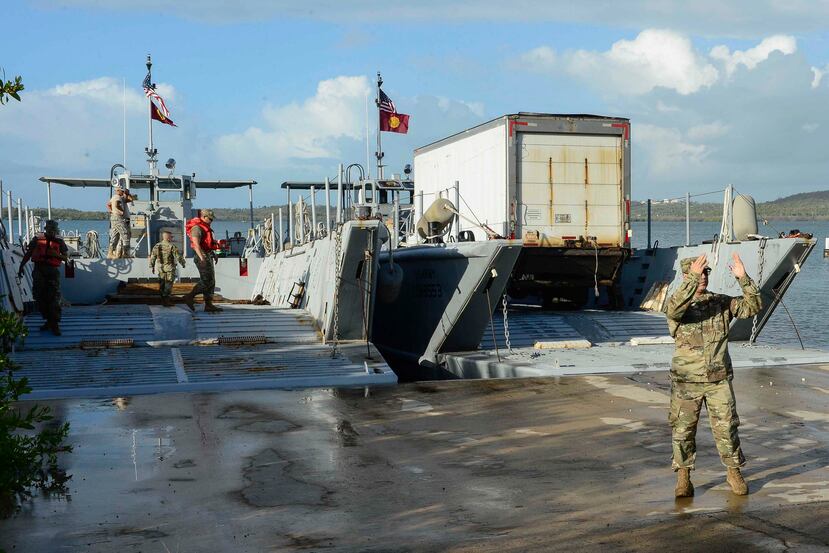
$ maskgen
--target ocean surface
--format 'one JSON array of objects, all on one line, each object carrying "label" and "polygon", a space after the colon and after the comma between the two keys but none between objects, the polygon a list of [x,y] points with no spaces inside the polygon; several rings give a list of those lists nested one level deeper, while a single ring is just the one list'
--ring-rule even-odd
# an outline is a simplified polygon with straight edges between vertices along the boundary
[{"label": "ocean surface", "polygon": [[[783,302],[791,315],[791,320],[782,306],[778,307],[759,336],[758,343],[800,347],[792,321],[796,326],[805,347],[829,348],[829,328],[826,323],[829,310],[829,259],[824,259],[823,254],[825,239],[829,234],[829,221],[770,221],[768,225],[760,225],[759,234],[773,236],[795,229],[814,234],[817,244],[784,297]],[[651,238],[662,246],[681,245],[685,243],[685,222],[653,222],[651,226]],[[720,231],[720,222],[691,222],[691,244],[711,239]],[[647,247],[647,223],[632,223],[633,233],[633,246],[637,248]]]},{"label": "ocean surface", "polygon": [[[826,323],[829,306],[829,259],[822,258],[825,239],[829,234],[829,221],[771,221],[768,225],[760,227],[760,233],[769,236],[777,236],[779,232],[786,232],[795,228],[814,234],[817,241],[816,247],[784,297],[783,301],[796,325],[805,346],[829,349],[829,330]],[[759,337],[758,343],[799,347],[799,342],[792,321],[781,306],[776,311]],[[652,242],[658,241],[661,246],[681,245],[685,243],[685,222],[653,222],[651,228]],[[89,230],[95,230],[100,234],[102,247],[106,247],[106,238],[108,231],[108,221],[61,221],[61,229],[65,231],[79,231],[82,235]],[[691,242],[696,243],[710,239],[719,232],[720,224],[715,222],[693,222],[691,226]],[[215,221],[213,226],[217,238],[223,238],[238,231],[245,235],[249,225],[243,221]],[[633,232],[633,246],[639,248],[647,246],[647,225],[643,221],[632,224]]]}]

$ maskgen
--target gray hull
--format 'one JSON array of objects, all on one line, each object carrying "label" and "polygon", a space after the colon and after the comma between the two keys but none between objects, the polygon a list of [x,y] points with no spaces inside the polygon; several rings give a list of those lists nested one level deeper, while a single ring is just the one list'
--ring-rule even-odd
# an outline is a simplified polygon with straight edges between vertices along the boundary
[{"label": "gray hull", "polygon": [[[403,271],[402,291],[391,301],[377,300],[373,330],[374,342],[387,359],[394,360],[393,366],[411,370],[416,367],[433,368],[437,366],[438,355],[443,352],[473,349],[477,346],[491,319],[492,310],[498,306],[510,274],[520,251],[519,241],[493,240],[485,242],[458,243],[443,245],[424,245],[395,250],[393,260]],[[380,257],[380,271],[388,270],[391,255],[384,251]]]},{"label": "gray hull", "polygon": [[[374,309],[378,254],[381,244],[380,221],[346,221],[337,237],[337,231],[330,236],[299,245],[266,258],[255,284],[251,299],[259,295],[274,306],[285,308],[291,307],[307,310],[324,340],[370,340]],[[338,253],[342,264],[338,268]]]}]

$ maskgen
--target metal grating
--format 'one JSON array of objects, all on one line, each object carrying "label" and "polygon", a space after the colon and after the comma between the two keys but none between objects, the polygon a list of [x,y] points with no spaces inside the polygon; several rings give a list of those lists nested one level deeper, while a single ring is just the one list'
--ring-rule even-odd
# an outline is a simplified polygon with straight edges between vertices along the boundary
[{"label": "metal grating", "polygon": [[82,349],[91,349],[114,348],[129,348],[134,346],[134,339],[110,339],[108,340],[84,340],[79,343],[79,347]]},{"label": "metal grating", "polygon": [[20,377],[26,377],[35,392],[62,390],[76,388],[85,389],[131,387],[162,384],[173,384],[177,382],[176,374],[170,349],[143,348],[141,350],[127,349],[82,350],[76,349],[57,352],[49,351],[23,351],[12,354],[12,360],[21,367],[15,374]]},{"label": "metal grating", "polygon": [[597,326],[597,330],[609,341],[628,342],[632,337],[653,336],[669,336],[667,321],[664,315],[645,312],[606,312],[589,311],[582,312],[579,316],[590,321]]},{"label": "metal grating", "polygon": [[[580,340],[585,338],[569,324],[564,316],[547,312],[510,311],[508,315],[508,323],[512,348],[533,347],[536,341]],[[502,349],[506,348],[504,328],[503,312],[497,308],[493,320],[495,333],[498,347]],[[492,330],[488,324],[482,338],[479,348],[483,350],[493,350]]]},{"label": "metal grating", "polygon": [[143,305],[122,305],[112,306],[105,305],[101,306],[76,306],[64,308],[61,326],[62,336],[55,336],[49,331],[41,331],[40,327],[45,321],[37,314],[27,315],[24,320],[29,332],[24,341],[24,348],[28,350],[36,350],[79,347],[80,342],[116,339],[131,339],[135,345],[145,345],[154,338],[155,332],[152,315],[148,307]]},{"label": "metal grating", "polygon": [[268,342],[268,339],[264,336],[223,336],[218,339],[218,345],[251,345],[264,344]]},{"label": "metal grating", "polygon": [[321,339],[312,319],[304,310],[295,310],[275,308],[267,306],[239,305],[227,305],[222,312],[210,314],[198,310],[194,316],[196,338],[200,340],[235,337],[264,336],[268,341],[282,344],[319,343]]},{"label": "metal grating", "polygon": [[[365,365],[350,360],[340,352],[332,359],[330,346],[301,346],[279,347],[272,345],[243,347],[206,347],[192,346],[180,348],[185,370],[190,382],[198,382],[233,379],[290,378],[298,377],[323,379],[332,375],[366,375]],[[385,365],[379,355],[375,355],[374,359]]]}]

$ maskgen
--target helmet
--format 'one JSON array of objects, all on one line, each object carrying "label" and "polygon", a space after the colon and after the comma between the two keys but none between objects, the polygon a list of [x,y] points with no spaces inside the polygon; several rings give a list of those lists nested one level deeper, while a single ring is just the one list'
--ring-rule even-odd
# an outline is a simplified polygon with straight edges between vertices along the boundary
[{"label": "helmet", "polygon": [[202,218],[209,218],[211,221],[216,219],[215,218],[214,211],[211,209],[204,209],[200,211],[200,213]]},{"label": "helmet", "polygon": [[54,232],[58,232],[59,228],[57,221],[51,219],[46,221],[44,225],[44,229],[48,231],[50,230]]}]

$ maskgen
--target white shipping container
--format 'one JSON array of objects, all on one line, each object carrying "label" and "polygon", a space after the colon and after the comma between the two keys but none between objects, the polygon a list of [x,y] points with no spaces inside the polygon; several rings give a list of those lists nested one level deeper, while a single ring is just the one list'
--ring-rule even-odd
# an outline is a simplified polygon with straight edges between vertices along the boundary
[{"label": "white shipping container", "polygon": [[[439,194],[452,199],[451,187],[458,181],[461,200],[458,209],[465,217],[485,224],[503,236],[528,239],[537,235],[539,246],[565,247],[575,242],[596,241],[600,247],[626,247],[629,225],[630,173],[629,121],[625,119],[579,115],[520,114],[501,117],[416,150],[414,154],[415,190],[423,193],[425,207]],[[484,232],[477,226],[461,218],[460,229],[473,231],[477,239],[485,238]]]}]

